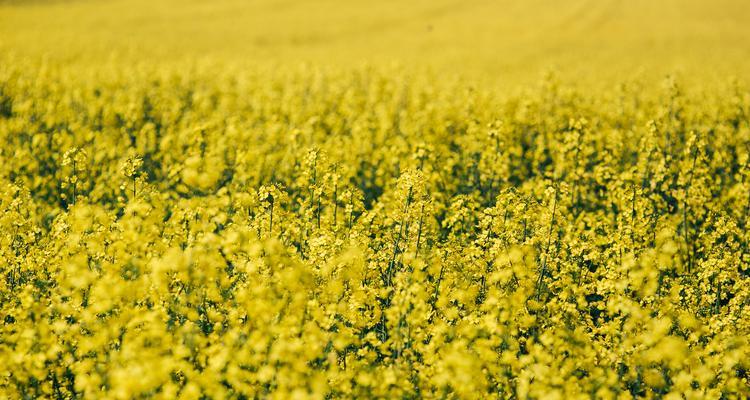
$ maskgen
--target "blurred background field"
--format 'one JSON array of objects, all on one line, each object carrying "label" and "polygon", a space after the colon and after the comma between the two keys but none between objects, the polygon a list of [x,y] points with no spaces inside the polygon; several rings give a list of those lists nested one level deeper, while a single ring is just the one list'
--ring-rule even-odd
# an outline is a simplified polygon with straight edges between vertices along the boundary
[{"label": "blurred background field", "polygon": [[170,62],[187,59],[271,65],[309,63],[319,66],[343,67],[387,64],[465,76],[502,83],[525,83],[550,70],[571,81],[596,83],[636,76],[661,78],[668,73],[711,79],[732,75],[746,78],[750,69],[750,2],[743,0],[594,0],[528,0],[524,1],[450,0],[379,1],[299,0],[152,0],[0,1],[0,51],[14,56],[99,63],[104,59]]}]

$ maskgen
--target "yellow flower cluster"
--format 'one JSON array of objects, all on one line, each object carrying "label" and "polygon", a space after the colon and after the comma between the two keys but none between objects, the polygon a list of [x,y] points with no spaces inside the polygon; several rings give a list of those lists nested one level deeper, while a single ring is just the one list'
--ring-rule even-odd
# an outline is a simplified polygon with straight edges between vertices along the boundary
[{"label": "yellow flower cluster", "polygon": [[615,88],[583,92],[548,79],[520,94],[502,94],[456,82],[428,83],[391,69],[317,70],[311,67],[237,71],[209,65],[78,68],[17,60],[0,68],[0,398],[300,399],[304,398],[727,399],[750,397],[750,96],[746,86],[734,81],[709,87],[671,80],[663,87],[627,82]]}]

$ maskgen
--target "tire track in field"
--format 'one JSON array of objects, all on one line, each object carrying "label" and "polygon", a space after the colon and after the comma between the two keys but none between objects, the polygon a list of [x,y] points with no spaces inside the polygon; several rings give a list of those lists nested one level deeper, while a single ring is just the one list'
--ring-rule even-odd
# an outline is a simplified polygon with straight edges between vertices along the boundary
[{"label": "tire track in field", "polygon": [[617,8],[620,4],[619,0],[584,0],[572,7],[569,12],[562,14],[560,19],[541,28],[523,43],[515,44],[520,48],[533,49],[518,53],[506,66],[513,68],[520,68],[526,65],[541,65],[536,61],[546,58],[556,62],[561,62],[557,56],[576,51],[577,43],[583,38],[588,38],[597,34],[597,30],[604,26],[611,20]]},{"label": "tire track in field", "polygon": [[574,12],[566,16],[557,23],[553,28],[557,30],[561,30],[580,33],[586,31],[590,32],[604,25],[610,18],[614,10],[619,3],[619,0],[584,0],[579,6],[575,8]]}]

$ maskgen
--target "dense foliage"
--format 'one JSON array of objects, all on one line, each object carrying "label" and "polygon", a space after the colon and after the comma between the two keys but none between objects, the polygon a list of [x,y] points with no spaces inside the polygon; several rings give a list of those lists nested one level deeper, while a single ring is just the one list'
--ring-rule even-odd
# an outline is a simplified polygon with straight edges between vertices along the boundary
[{"label": "dense foliage", "polygon": [[609,89],[581,91],[550,76],[519,94],[502,94],[458,81],[434,83],[430,77],[376,67],[342,71],[305,67],[235,70],[217,65],[143,66],[86,69],[17,60],[0,65],[0,387],[1,397],[90,398],[509,398],[528,399],[621,398],[748,398],[750,358],[750,96],[745,85],[731,80],[711,88],[668,79],[659,86],[633,80]]}]

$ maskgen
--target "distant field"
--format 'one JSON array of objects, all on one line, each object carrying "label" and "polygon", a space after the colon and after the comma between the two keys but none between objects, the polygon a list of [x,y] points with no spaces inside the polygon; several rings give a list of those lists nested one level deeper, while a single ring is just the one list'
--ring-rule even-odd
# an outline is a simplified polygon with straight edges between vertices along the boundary
[{"label": "distant field", "polygon": [[750,4],[742,0],[719,0],[715,1],[677,0],[570,0],[486,1],[482,0],[382,1],[377,2],[324,0],[302,1],[278,0],[159,1],[87,0],[83,1],[19,1],[0,4],[0,44],[4,50],[24,54],[48,54],[53,57],[96,60],[111,52],[137,54],[145,58],[168,59],[191,57],[230,59],[234,61],[295,63],[305,61],[333,65],[380,64],[392,62],[508,81],[538,77],[543,71],[554,69],[578,79],[601,79],[637,73],[659,75],[676,72],[746,73],[750,64]]}]

